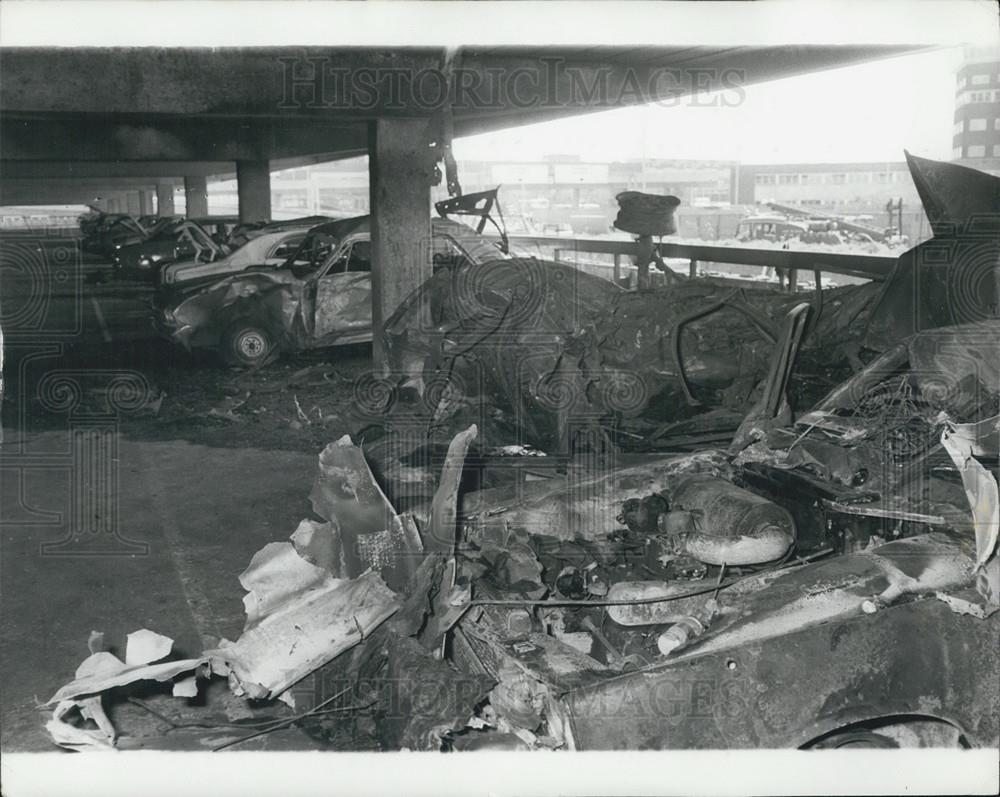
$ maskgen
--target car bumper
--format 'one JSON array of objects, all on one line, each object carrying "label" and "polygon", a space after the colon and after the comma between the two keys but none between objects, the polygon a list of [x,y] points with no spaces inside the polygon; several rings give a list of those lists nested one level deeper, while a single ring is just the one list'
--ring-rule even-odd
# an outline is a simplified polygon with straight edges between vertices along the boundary
[{"label": "car bumper", "polygon": [[189,350],[192,348],[191,341],[195,331],[194,327],[190,325],[171,322],[161,318],[154,318],[153,325],[157,335]]}]

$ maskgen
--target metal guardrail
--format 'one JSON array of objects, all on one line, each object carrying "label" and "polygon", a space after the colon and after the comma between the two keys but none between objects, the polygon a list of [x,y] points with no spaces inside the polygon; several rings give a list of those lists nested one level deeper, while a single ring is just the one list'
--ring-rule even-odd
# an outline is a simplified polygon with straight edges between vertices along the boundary
[{"label": "metal guardrail", "polygon": [[[798,271],[825,272],[878,280],[886,280],[899,259],[895,256],[837,253],[818,251],[762,248],[667,242],[661,242],[656,246],[662,258],[688,259],[689,263],[689,276],[696,277],[702,263],[725,263],[750,266],[771,267],[786,270],[789,276],[790,289],[794,291]],[[577,239],[565,237],[510,235],[511,244],[554,248],[554,260],[560,260],[565,252],[604,254],[613,255],[615,281],[621,280],[622,256],[635,257],[638,253],[638,244],[633,241],[602,239]]]}]

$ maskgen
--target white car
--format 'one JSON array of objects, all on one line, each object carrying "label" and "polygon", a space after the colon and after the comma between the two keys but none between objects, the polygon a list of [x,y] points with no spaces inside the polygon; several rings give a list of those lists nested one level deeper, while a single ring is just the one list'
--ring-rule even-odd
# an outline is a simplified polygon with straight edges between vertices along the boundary
[{"label": "white car", "polygon": [[252,266],[280,266],[296,249],[308,234],[308,226],[266,233],[250,240],[245,244],[227,256],[208,263],[193,261],[178,262],[165,266],[159,273],[159,283],[164,286],[212,276],[220,277],[233,273],[242,271]]}]

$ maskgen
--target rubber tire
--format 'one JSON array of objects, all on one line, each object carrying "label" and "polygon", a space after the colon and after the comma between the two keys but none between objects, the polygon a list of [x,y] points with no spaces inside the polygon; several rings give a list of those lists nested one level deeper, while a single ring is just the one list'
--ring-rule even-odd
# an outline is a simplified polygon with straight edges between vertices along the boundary
[{"label": "rubber tire", "polygon": [[251,367],[259,365],[270,356],[275,346],[273,336],[261,324],[248,320],[235,322],[227,329],[222,338],[221,345],[221,354],[227,364],[236,366]]}]

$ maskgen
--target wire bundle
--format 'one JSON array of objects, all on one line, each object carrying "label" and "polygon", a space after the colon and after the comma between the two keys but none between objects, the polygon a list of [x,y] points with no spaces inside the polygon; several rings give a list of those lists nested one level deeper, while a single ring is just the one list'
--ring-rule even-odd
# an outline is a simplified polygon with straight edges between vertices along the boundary
[{"label": "wire bundle", "polygon": [[634,191],[625,191],[615,195],[620,208],[614,223],[615,228],[638,235],[668,235],[676,232],[674,212],[680,201],[677,197],[670,195],[657,195]]}]

